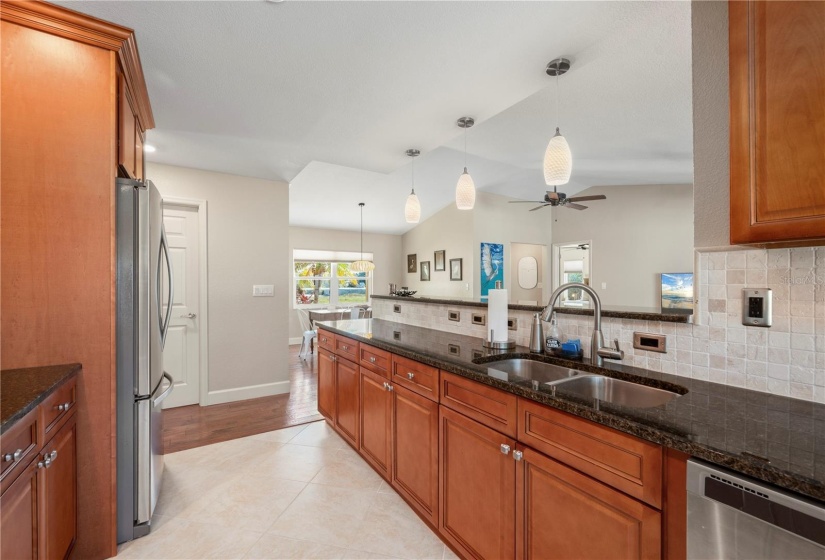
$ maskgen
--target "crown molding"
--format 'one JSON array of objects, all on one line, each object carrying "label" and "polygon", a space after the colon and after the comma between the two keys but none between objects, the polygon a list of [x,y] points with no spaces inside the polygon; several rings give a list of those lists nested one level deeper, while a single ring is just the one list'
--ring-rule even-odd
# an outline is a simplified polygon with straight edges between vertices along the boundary
[{"label": "crown molding", "polygon": [[39,0],[1,0],[0,5],[0,20],[6,21],[79,42],[116,52],[126,81],[135,101],[135,109],[140,125],[144,130],[154,128],[155,124],[138,50],[133,30],[74,11]]}]

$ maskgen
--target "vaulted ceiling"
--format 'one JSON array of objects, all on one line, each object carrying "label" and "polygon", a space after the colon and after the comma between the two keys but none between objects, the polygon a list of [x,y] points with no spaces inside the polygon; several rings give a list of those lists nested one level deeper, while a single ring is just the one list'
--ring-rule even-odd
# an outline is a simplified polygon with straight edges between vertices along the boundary
[{"label": "vaulted ceiling", "polygon": [[574,156],[573,177],[564,190],[571,194],[593,185],[692,183],[690,2],[545,2],[281,1],[178,2],[133,0],[110,2],[60,2],[68,7],[135,28],[157,126],[147,137],[158,150],[147,157],[152,161],[290,182],[290,223],[301,226],[358,229],[358,202],[365,201],[365,230],[399,234],[412,227],[403,220],[403,206],[410,187],[410,162],[403,152],[418,147],[415,184],[425,218],[453,201],[455,184],[464,164],[464,137],[454,121],[464,115],[475,117],[476,125],[468,131],[468,166],[478,189],[519,198],[540,198],[546,189],[541,170],[543,151],[556,126],[556,83],[543,72],[548,61],[562,55],[572,60],[572,70],[560,79],[560,123]]}]

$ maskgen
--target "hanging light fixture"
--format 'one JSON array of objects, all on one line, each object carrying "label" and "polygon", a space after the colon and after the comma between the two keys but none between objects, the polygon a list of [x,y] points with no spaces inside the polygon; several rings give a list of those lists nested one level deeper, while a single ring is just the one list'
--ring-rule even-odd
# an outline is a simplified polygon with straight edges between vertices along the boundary
[{"label": "hanging light fixture", "polygon": [[416,149],[410,149],[406,151],[406,155],[413,158],[413,162],[411,167],[412,183],[412,189],[410,194],[407,198],[404,211],[406,223],[419,223],[421,212],[421,208],[419,200],[414,190],[414,158],[420,155],[420,151]]},{"label": "hanging light fixture", "polygon": [[459,127],[464,129],[465,157],[464,171],[459,178],[456,188],[456,205],[459,210],[473,210],[476,195],[474,182],[467,169],[467,129],[474,125],[474,119],[471,117],[462,117],[456,122]]},{"label": "hanging light fixture", "polygon": [[559,58],[550,62],[546,68],[546,74],[556,77],[556,117],[557,125],[555,134],[549,142],[545,153],[543,165],[545,181],[548,186],[559,186],[568,183],[572,172],[572,155],[566,139],[561,135],[558,124],[559,118],[559,102],[560,94],[558,78],[570,69],[570,60],[563,58]]},{"label": "hanging light fixture", "polygon": [[372,272],[375,268],[374,262],[364,260],[363,255],[363,210],[365,203],[361,202],[359,205],[361,214],[360,239],[360,252],[361,258],[350,265],[350,270],[357,272]]}]

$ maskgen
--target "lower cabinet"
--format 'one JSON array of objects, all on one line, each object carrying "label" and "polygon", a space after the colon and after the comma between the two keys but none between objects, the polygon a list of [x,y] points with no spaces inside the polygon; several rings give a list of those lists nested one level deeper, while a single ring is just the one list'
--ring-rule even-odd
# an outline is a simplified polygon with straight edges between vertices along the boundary
[{"label": "lower cabinet", "polygon": [[319,344],[318,355],[318,411],[330,421],[334,423],[335,415],[335,361],[336,357],[330,351],[323,349]]},{"label": "lower cabinet", "polygon": [[391,476],[392,440],[392,412],[393,398],[386,378],[361,366],[360,370],[361,382],[361,409],[360,444],[359,449],[362,455],[385,479],[390,480]]},{"label": "lower cabinet", "polygon": [[0,497],[0,557],[12,559],[35,559],[39,557],[38,535],[40,528],[37,503],[42,490],[42,476],[37,465],[39,458],[35,458]]},{"label": "lower cabinet", "polygon": [[660,512],[616,490],[529,448],[523,448],[522,466],[517,471],[517,502],[516,506],[517,558],[544,560],[577,558],[620,559],[655,559],[661,557],[661,516]]},{"label": "lower cabinet", "polygon": [[466,558],[504,559],[513,558],[515,551],[515,487],[517,462],[511,457],[517,443],[513,440],[442,405],[440,412],[440,512],[439,531]]},{"label": "lower cabinet", "polygon": [[335,365],[335,402],[336,406],[335,417],[335,425],[340,433],[353,447],[358,448],[360,416],[360,380],[359,367],[348,361],[336,356]]},{"label": "lower cabinet", "polygon": [[439,404],[399,385],[393,385],[392,452],[392,486],[416,508],[420,514],[434,526],[438,527],[438,420]]}]

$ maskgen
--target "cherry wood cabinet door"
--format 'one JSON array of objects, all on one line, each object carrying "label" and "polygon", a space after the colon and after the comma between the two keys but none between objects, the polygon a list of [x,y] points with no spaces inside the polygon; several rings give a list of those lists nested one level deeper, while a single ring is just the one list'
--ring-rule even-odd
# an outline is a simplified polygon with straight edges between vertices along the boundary
[{"label": "cherry wood cabinet door", "polygon": [[25,469],[0,497],[0,559],[33,560],[38,558],[39,546],[38,535],[40,527],[37,504],[42,486],[41,470],[37,466],[39,458],[35,457]]},{"label": "cherry wood cabinet door", "polygon": [[523,460],[517,470],[516,511],[517,558],[544,560],[577,558],[605,560],[656,559],[661,557],[661,514],[656,510],[622,493],[529,448],[522,448]]},{"label": "cherry wood cabinet door", "polygon": [[318,356],[318,411],[329,421],[334,423],[335,419],[335,356],[328,351],[319,347]]},{"label": "cherry wood cabinet door", "polygon": [[360,372],[361,378],[361,417],[360,442],[359,449],[363,457],[375,467],[385,479],[390,479],[391,469],[391,460],[392,394],[388,389],[387,379],[383,376],[361,366]]},{"label": "cherry wood cabinet door", "polygon": [[335,366],[335,398],[336,402],[335,425],[339,432],[353,447],[358,448],[360,416],[360,376],[359,367],[348,361],[336,355]]},{"label": "cherry wood cabinet door", "polygon": [[733,1],[729,3],[730,74],[731,244],[825,239],[825,86],[825,2],[791,1],[785,2]]},{"label": "cherry wood cabinet door", "polygon": [[397,385],[392,385],[393,403],[392,438],[392,486],[412,504],[414,508],[434,526],[438,526],[438,404],[410,390]]},{"label": "cherry wood cabinet door", "polygon": [[440,519],[439,531],[465,558],[492,559],[506,559],[515,557],[515,492],[516,462],[512,456],[516,441],[443,406],[440,409],[440,456],[439,471]]},{"label": "cherry wood cabinet door", "polygon": [[43,449],[42,456],[52,456],[49,466],[43,469],[42,514],[44,543],[43,549],[46,558],[66,558],[74,546],[77,534],[76,447],[76,414],[69,420]]}]

